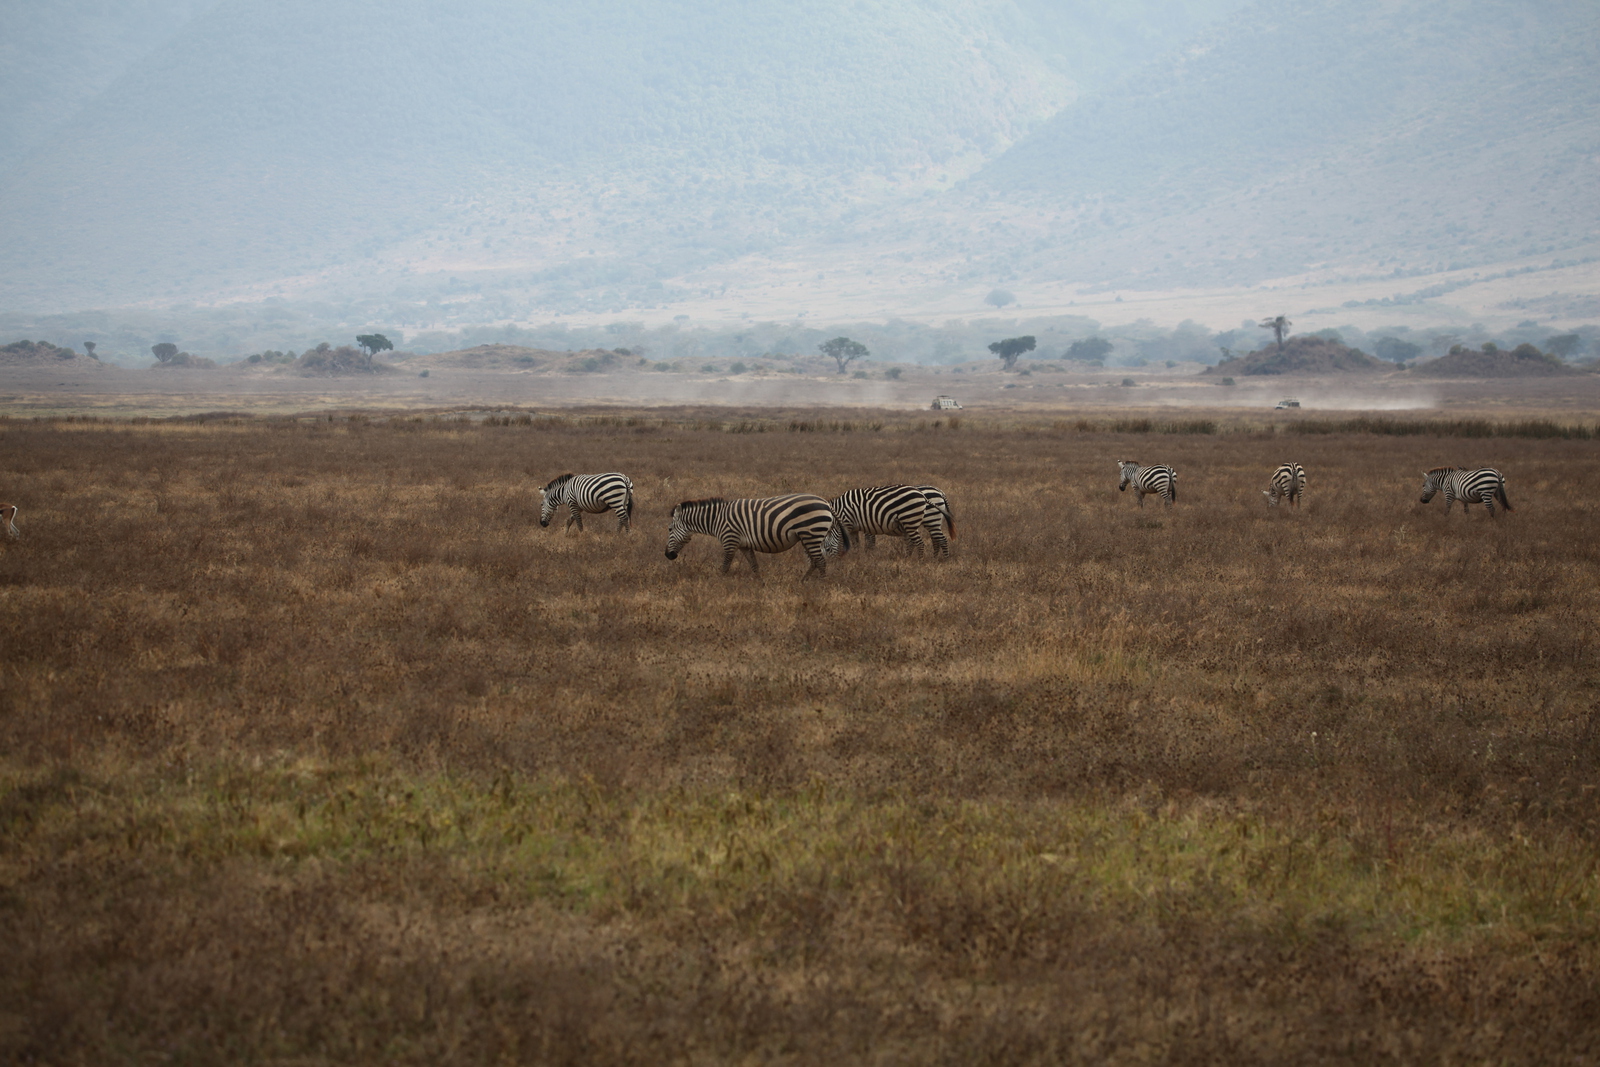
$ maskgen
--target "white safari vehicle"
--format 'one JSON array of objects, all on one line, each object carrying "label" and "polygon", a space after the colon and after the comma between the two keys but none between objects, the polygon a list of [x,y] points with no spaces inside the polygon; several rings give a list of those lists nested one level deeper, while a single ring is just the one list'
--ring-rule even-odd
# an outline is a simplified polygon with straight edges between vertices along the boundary
[{"label": "white safari vehicle", "polygon": [[1300,400],[1293,398],[1285,398],[1276,403],[1275,410],[1292,409],[1299,409],[1301,406]]},{"label": "white safari vehicle", "polygon": [[953,397],[945,395],[940,395],[936,397],[931,406],[932,410],[940,410],[961,409],[962,405],[957,402]]}]

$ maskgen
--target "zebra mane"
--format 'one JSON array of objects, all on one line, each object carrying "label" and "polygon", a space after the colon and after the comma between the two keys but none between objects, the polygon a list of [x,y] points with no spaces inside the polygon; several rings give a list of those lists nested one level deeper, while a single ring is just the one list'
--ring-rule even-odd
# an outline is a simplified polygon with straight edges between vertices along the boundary
[{"label": "zebra mane", "polygon": [[1425,473],[1429,474],[1444,473],[1455,470],[1461,469],[1453,466],[1442,466],[1438,467],[1432,468]]},{"label": "zebra mane", "polygon": [[691,500],[687,500],[681,501],[677,507],[684,508],[698,505],[717,504],[726,503],[725,498],[716,497]]},{"label": "zebra mane", "polygon": [[545,491],[547,492],[569,481],[576,476],[573,473],[569,472],[555,478],[545,486]]}]

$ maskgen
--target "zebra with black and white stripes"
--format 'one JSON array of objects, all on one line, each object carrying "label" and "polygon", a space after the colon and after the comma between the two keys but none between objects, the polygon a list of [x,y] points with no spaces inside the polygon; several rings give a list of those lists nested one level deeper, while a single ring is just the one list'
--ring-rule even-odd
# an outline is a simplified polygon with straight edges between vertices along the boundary
[{"label": "zebra with black and white stripes", "polygon": [[631,514],[634,500],[631,480],[623,474],[576,475],[568,473],[558,477],[539,490],[541,501],[540,527],[547,527],[556,510],[565,504],[569,511],[566,529],[576,523],[581,532],[583,528],[583,512],[597,514],[611,510],[617,514],[619,532],[631,529]]},{"label": "zebra with black and white stripes", "polygon": [[1440,491],[1444,491],[1447,515],[1456,499],[1460,499],[1465,514],[1471,501],[1481,501],[1493,517],[1496,499],[1507,513],[1514,510],[1507,497],[1503,474],[1492,468],[1471,469],[1443,466],[1424,472],[1424,483],[1420,500],[1425,505]]},{"label": "zebra with black and white stripes", "polygon": [[924,490],[919,487],[897,484],[849,490],[829,501],[837,520],[851,535],[862,535],[867,550],[874,548],[877,535],[905,537],[908,549],[921,556],[924,545],[924,529],[929,523],[930,502]]},{"label": "zebra with black and white stripes", "polygon": [[815,575],[826,578],[826,558],[836,542],[839,556],[850,550],[849,530],[837,522],[829,501],[808,493],[768,498],[731,500],[716,498],[680,502],[672,511],[665,557],[673,561],[695,533],[718,538],[723,550],[722,574],[728,574],[736,552],[743,554],[753,574],[759,574],[755,553],[781,554],[799,543],[812,563],[802,580]]},{"label": "zebra with black and white stripes", "polygon": [[20,537],[20,532],[14,521],[18,511],[16,505],[0,504],[0,518],[4,523],[6,532],[9,537],[15,539]]},{"label": "zebra with black and white stripes", "polygon": [[1302,503],[1306,482],[1305,469],[1299,463],[1287,462],[1280,465],[1272,474],[1268,490],[1262,490],[1269,506],[1276,507],[1281,500],[1288,500],[1292,507],[1298,507]]},{"label": "zebra with black and white stripes", "polygon": [[1134,461],[1119,461],[1120,472],[1119,491],[1125,491],[1132,485],[1138,498],[1139,507],[1143,508],[1143,497],[1148,494],[1161,496],[1169,509],[1176,499],[1177,491],[1176,487],[1177,473],[1172,466],[1161,464],[1145,467]]}]

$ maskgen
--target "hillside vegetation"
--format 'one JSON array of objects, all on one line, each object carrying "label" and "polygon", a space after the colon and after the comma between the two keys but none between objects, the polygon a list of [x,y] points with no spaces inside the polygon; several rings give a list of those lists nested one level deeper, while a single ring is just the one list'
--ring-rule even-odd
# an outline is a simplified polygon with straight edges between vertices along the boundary
[{"label": "hillside vegetation", "polygon": [[[1260,0],[1243,10],[1232,0],[1133,5],[1098,14],[1040,2],[743,4],[714,0],[652,5],[616,0],[580,8],[503,1],[461,9],[430,0],[391,5],[364,0],[263,5],[221,0],[63,120],[0,170],[0,222],[12,250],[0,272],[6,307],[62,308],[222,294],[260,296],[261,286],[352,295],[399,294],[419,309],[467,284],[527,310],[655,308],[715,291],[694,272],[760,254],[775,264],[815,260],[848,279],[840,291],[875,291],[912,264],[935,286],[1073,282],[1105,286],[1237,285],[1304,271],[1399,279],[1533,255],[1582,259],[1600,253],[1600,191],[1584,163],[1600,148],[1590,116],[1600,109],[1600,18],[1588,2]],[[348,61],[353,41],[366,58],[360,77],[326,78]],[[17,121],[39,123],[65,105],[41,105]]]},{"label": "hillside vegetation", "polygon": [[1335,340],[1314,335],[1288,337],[1281,347],[1275,344],[1243,356],[1223,360],[1202,372],[1209,375],[1269,375],[1292,374],[1308,375],[1370,373],[1393,370],[1394,366]]},{"label": "hillside vegetation", "polygon": [[1492,344],[1479,351],[1461,349],[1434,360],[1418,363],[1413,370],[1417,374],[1444,377],[1482,378],[1559,376],[1583,373],[1581,369],[1563,363],[1558,357],[1542,352],[1532,344],[1522,344],[1509,351],[1498,350]]}]

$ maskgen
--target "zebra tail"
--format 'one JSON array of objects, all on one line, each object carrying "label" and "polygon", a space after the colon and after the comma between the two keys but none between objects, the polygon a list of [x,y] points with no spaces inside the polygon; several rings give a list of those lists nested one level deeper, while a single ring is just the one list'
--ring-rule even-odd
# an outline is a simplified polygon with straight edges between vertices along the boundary
[{"label": "zebra tail", "polygon": [[949,539],[953,540],[957,538],[956,527],[951,510],[947,506],[943,511],[943,517],[947,526]]},{"label": "zebra tail", "polygon": [[849,533],[848,527],[843,524],[838,524],[840,539],[840,545],[838,555],[842,556],[848,553],[851,548],[851,539]]},{"label": "zebra tail", "polygon": [[1515,511],[1513,507],[1509,502],[1503,483],[1495,489],[1495,494],[1504,511],[1509,512]]}]

